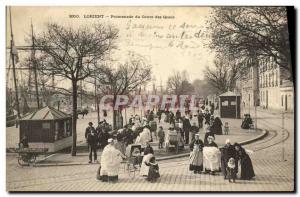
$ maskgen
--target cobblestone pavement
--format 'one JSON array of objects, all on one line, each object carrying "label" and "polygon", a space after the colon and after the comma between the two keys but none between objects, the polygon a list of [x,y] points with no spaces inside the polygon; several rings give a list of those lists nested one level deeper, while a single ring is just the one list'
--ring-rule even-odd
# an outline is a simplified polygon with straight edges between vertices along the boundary
[{"label": "cobblestone pavement", "polygon": [[[292,191],[294,188],[294,133],[293,126],[295,121],[291,118],[285,119],[286,127],[286,131],[282,131],[280,121],[281,116],[278,114],[270,114],[266,112],[259,112],[257,121],[258,127],[268,129],[270,133],[268,137],[244,147],[255,151],[251,156],[256,176],[254,180],[248,181],[243,181],[239,180],[234,184],[224,180],[221,175],[211,176],[213,175],[196,175],[188,171],[188,159],[187,157],[163,161],[159,162],[161,178],[155,183],[149,183],[141,177],[137,176],[131,179],[121,166],[120,173],[119,182],[114,184],[98,182],[95,178],[98,165],[68,166],[42,167],[18,167],[15,156],[11,155],[7,155],[7,190],[12,191]],[[282,155],[284,150],[284,158]]]}]

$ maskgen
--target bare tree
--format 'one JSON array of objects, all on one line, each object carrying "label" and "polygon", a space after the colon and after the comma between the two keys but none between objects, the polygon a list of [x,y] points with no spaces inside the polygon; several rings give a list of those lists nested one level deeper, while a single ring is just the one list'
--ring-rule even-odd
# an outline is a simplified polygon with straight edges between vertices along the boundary
[{"label": "bare tree", "polygon": [[[152,67],[144,57],[140,55],[132,53],[128,53],[128,60],[124,64],[120,64],[115,68],[111,66],[107,65],[100,66],[94,76],[98,82],[102,85],[102,92],[113,95],[113,107],[116,103],[116,99],[117,95],[127,95],[132,92],[133,92],[139,87],[145,84],[151,80],[151,69]],[[116,129],[116,117],[119,111],[114,109],[113,112],[113,128]]]},{"label": "bare tree", "polygon": [[213,14],[210,20],[210,26],[212,39],[210,46],[218,52],[223,54],[225,56],[232,56],[236,58],[253,58],[259,60],[268,60],[271,58],[278,65],[290,75],[290,80],[292,77],[291,56],[290,51],[289,37],[287,15],[286,7],[215,7],[213,10]]},{"label": "bare tree", "polygon": [[117,38],[118,32],[116,29],[110,26],[105,26],[101,24],[96,24],[90,27],[79,27],[77,30],[71,27],[67,27],[54,23],[48,23],[45,31],[36,38],[36,46],[51,58],[54,63],[48,64],[42,64],[46,67],[41,70],[47,75],[53,74],[56,76],[62,77],[71,81],[72,85],[72,107],[73,117],[72,121],[73,137],[72,151],[71,152],[72,156],[76,156],[76,147],[77,133],[76,129],[77,119],[77,98],[78,82],[90,76],[93,70],[93,66],[95,62],[103,60],[106,55],[115,47],[115,39]]},{"label": "bare tree", "polygon": [[205,75],[205,80],[212,86],[218,90],[218,93],[222,93],[227,91],[231,91],[234,89],[236,81],[239,77],[239,72],[242,64],[244,63],[239,63],[235,61],[226,61],[221,58],[219,58],[214,61],[214,66],[216,66],[212,69],[208,67],[206,68]]},{"label": "bare tree", "polygon": [[170,76],[167,81],[167,91],[168,89],[169,93],[173,93],[176,95],[183,95],[190,94],[194,92],[194,88],[192,84],[190,83],[188,79],[188,75],[186,71],[181,72],[181,73],[177,71],[178,72],[174,72],[173,75]]}]

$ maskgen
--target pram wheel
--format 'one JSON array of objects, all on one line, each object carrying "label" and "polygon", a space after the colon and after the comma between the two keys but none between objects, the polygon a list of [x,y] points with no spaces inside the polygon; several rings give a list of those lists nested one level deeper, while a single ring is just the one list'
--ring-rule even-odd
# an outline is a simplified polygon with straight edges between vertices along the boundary
[{"label": "pram wheel", "polygon": [[127,171],[129,175],[129,177],[135,177],[135,171],[138,169],[131,163],[127,163]]}]

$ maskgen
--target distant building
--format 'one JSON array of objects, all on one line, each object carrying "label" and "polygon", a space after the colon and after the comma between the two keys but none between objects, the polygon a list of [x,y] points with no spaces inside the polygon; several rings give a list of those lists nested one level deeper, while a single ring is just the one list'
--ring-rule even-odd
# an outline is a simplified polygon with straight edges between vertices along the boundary
[{"label": "distant building", "polygon": [[291,81],[287,80],[283,80],[281,85],[280,86],[280,90],[281,100],[280,105],[281,103],[281,108],[285,110],[286,111],[294,111],[294,90],[293,83]]},{"label": "distant building", "polygon": [[253,66],[249,68],[248,69],[242,77],[242,78],[240,81],[240,87],[238,87],[239,91],[241,94],[241,103],[243,108],[246,108],[253,107],[256,105],[258,106],[260,102],[259,101],[259,88],[258,77],[257,77],[259,74],[257,69],[258,68]]},{"label": "distant building", "polygon": [[237,85],[239,87],[241,95],[242,105],[245,109],[252,107],[256,104],[266,109],[293,111],[294,105],[294,93],[293,83],[286,79],[286,73],[276,64],[272,58],[263,61],[259,61],[258,70],[256,66],[248,67],[248,69],[238,82]]}]

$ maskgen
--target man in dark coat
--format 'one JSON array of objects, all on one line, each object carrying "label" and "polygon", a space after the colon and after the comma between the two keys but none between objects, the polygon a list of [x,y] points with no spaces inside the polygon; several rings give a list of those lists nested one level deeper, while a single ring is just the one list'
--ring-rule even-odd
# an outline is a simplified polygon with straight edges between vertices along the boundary
[{"label": "man in dark coat", "polygon": [[102,126],[102,122],[99,122],[97,128],[96,129],[96,133],[98,140],[98,144],[101,148],[102,141],[103,131]]},{"label": "man in dark coat", "polygon": [[126,146],[130,144],[133,144],[133,140],[134,140],[133,136],[133,132],[131,128],[129,127],[127,126],[129,125],[125,125],[124,130],[124,139]]},{"label": "man in dark coat", "polygon": [[188,117],[185,117],[183,121],[183,131],[185,135],[185,144],[189,144],[189,132],[191,128],[191,125]]},{"label": "man in dark coat", "polygon": [[93,128],[93,123],[91,122],[88,123],[89,126],[86,128],[85,133],[85,138],[88,143],[88,136],[92,131],[96,133],[96,131],[94,127]]},{"label": "man in dark coat", "polygon": [[152,110],[149,114],[147,119],[148,121],[149,122],[154,120],[154,112]]},{"label": "man in dark coat", "polygon": [[210,107],[210,112],[212,116],[214,114],[214,110],[215,108],[213,102]]},{"label": "man in dark coat", "polygon": [[157,115],[159,123],[160,123],[162,114],[162,111],[160,109],[157,111]]},{"label": "man in dark coat", "polygon": [[112,137],[110,135],[108,131],[109,130],[104,130],[102,137],[101,144],[101,148],[104,148],[108,143],[108,139]]},{"label": "man in dark coat", "polygon": [[177,121],[181,118],[181,114],[180,110],[177,110],[176,113],[176,121]]},{"label": "man in dark coat", "polygon": [[98,139],[96,133],[96,131],[95,130],[91,130],[91,133],[88,133],[87,136],[87,141],[89,145],[89,163],[92,163],[92,154],[94,154],[94,162],[97,163],[98,163],[97,158],[97,147]]},{"label": "man in dark coat", "polygon": [[88,123],[89,126],[86,128],[85,133],[85,137],[87,140],[88,134],[89,134],[93,131],[95,131],[95,128],[93,127],[93,123],[91,122]]},{"label": "man in dark coat", "polygon": [[175,125],[175,120],[174,113],[171,111],[170,110],[169,117],[169,123],[173,125],[174,128]]},{"label": "man in dark coat", "polygon": [[197,115],[198,123],[199,128],[202,128],[203,126],[203,120],[204,116],[201,110],[200,109]]},{"label": "man in dark coat", "polygon": [[204,125],[205,124],[210,124],[210,121],[211,115],[208,110],[207,108],[206,111],[204,115],[205,121]]}]

